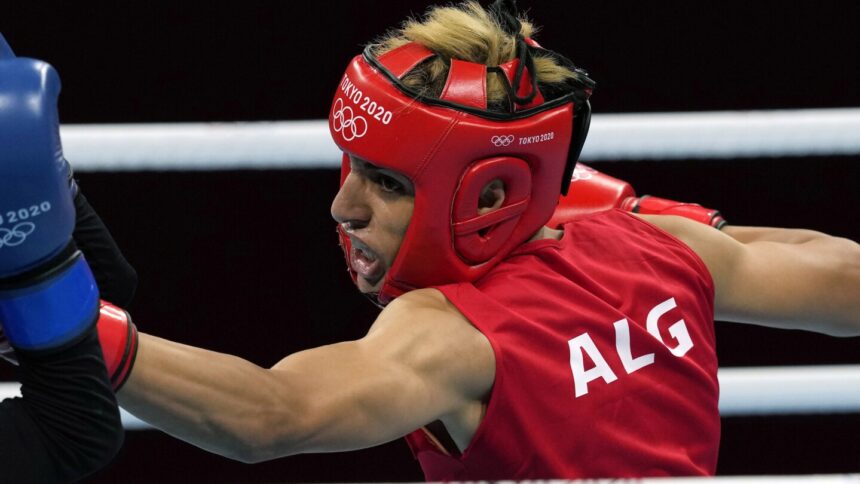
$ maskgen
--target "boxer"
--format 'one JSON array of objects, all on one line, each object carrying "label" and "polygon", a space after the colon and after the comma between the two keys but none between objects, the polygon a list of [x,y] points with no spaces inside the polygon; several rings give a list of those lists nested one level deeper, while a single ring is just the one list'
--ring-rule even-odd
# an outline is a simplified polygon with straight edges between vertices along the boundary
[{"label": "boxer", "polygon": [[88,265],[72,241],[75,211],[59,140],[56,104],[61,80],[50,65],[33,59],[17,58],[0,35],[0,230],[0,325],[19,362],[22,398],[4,400],[0,405],[0,458],[3,479],[12,482],[66,482],[78,479],[104,466],[118,450],[123,434],[117,404],[109,382],[94,326],[98,312],[98,289]]},{"label": "boxer", "polygon": [[332,137],[343,153],[340,189],[331,206],[350,272],[359,290],[384,308],[364,338],[291,354],[269,369],[235,357],[140,334],[134,364],[118,397],[125,408],[144,420],[206,450],[249,463],[300,453],[359,449],[405,436],[429,480],[455,480],[710,475],[715,472],[719,439],[717,366],[713,321],[717,319],[850,336],[860,335],[860,247],[854,242],[814,233],[801,243],[782,242],[779,236],[730,237],[712,210],[696,209],[695,221],[675,215],[650,215],[647,211],[690,213],[670,202],[653,203],[620,189],[622,210],[616,196],[606,208],[548,226],[561,195],[575,194],[574,167],[588,130],[593,81],[565,57],[537,44],[532,26],[519,17],[512,2],[499,0],[486,9],[474,2],[431,9],[424,18],[411,20],[354,58],[338,84],[328,117]]}]

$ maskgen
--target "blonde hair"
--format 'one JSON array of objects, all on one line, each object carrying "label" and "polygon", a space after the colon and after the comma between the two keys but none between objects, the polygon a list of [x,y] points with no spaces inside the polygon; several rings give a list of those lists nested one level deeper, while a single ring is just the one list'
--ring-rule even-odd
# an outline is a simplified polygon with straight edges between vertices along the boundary
[{"label": "blonde hair", "polygon": [[[402,82],[423,95],[438,97],[441,93],[447,78],[448,68],[447,59],[457,59],[495,67],[516,58],[517,41],[516,36],[509,33],[501,26],[497,17],[474,0],[470,0],[454,6],[432,6],[422,19],[413,18],[407,19],[400,28],[390,31],[370,45],[374,55],[378,56],[410,42],[417,42],[439,55],[403,77]],[[540,91],[563,85],[572,80],[579,80],[582,74],[558,63],[552,56],[536,54],[534,58],[535,73]],[[487,76],[487,92],[488,108],[492,110],[507,110],[511,109],[506,83],[499,75],[492,74]],[[525,17],[518,17],[521,25],[519,34],[523,37],[531,37],[538,29]]]}]

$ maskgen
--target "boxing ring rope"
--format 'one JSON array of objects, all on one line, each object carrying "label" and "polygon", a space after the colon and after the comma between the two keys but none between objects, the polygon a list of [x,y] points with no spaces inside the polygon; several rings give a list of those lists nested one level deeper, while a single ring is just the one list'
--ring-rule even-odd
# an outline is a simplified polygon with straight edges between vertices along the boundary
[{"label": "boxing ring rope", "polygon": [[[720,159],[733,158],[850,155],[860,154],[860,108],[834,109],[630,114],[598,114],[593,117],[590,132],[582,153],[583,161],[624,160]],[[340,153],[329,137],[326,120],[305,121],[220,123],[77,125],[67,125],[60,128],[65,154],[78,171],[194,170],[289,169],[340,167]]]},{"label": "boxing ring rope", "polygon": [[568,481],[559,481],[574,484],[578,483],[589,484],[697,484],[708,482],[775,484],[811,483],[820,484],[860,484],[860,474],[846,474],[842,475],[819,475],[797,476],[786,475],[774,476],[733,476],[699,477],[662,478],[622,479],[600,479]]}]

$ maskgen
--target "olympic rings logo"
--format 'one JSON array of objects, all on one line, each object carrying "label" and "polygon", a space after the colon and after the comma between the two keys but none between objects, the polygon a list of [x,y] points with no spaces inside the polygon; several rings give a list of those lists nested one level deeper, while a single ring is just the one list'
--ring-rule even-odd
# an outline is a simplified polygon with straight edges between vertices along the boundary
[{"label": "olympic rings logo", "polygon": [[355,115],[351,107],[343,105],[342,99],[338,98],[335,103],[334,107],[335,111],[332,116],[332,123],[336,132],[342,133],[344,140],[351,141],[356,138],[362,138],[366,133],[368,128],[368,124],[365,118],[359,115]]},{"label": "olympic rings logo", "polygon": [[0,249],[4,247],[12,247],[17,246],[25,242],[27,237],[35,230],[35,224],[31,222],[22,222],[12,228],[13,229],[0,228]]},{"label": "olympic rings logo", "polygon": [[577,164],[574,169],[571,181],[572,182],[588,180],[592,178],[594,173],[596,173],[596,170]]},{"label": "olympic rings logo", "polygon": [[497,147],[503,147],[511,145],[514,139],[514,135],[493,135],[490,140],[493,145]]}]

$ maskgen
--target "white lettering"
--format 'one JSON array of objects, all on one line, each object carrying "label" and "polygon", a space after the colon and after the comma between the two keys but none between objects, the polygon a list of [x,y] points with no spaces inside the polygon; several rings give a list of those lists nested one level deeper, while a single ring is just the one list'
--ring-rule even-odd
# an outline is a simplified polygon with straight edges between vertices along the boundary
[{"label": "white lettering", "polygon": [[[579,397],[588,393],[588,383],[600,377],[608,384],[616,380],[617,378],[599,351],[588,333],[584,333],[568,341],[570,352],[570,364],[573,376],[575,388],[575,396]],[[596,366],[586,371],[585,366],[583,352],[587,353]]]},{"label": "white lettering", "polygon": [[[608,384],[618,379],[588,333],[584,333],[568,341],[570,353],[570,365],[573,376],[576,398],[588,394],[588,383],[601,377]],[[646,318],[646,328],[649,334],[662,344],[676,357],[683,357],[694,345],[684,319],[679,319],[668,328],[668,332],[677,343],[674,347],[669,347],[661,336],[658,324],[660,318],[677,306],[675,298],[669,298],[651,309]],[[615,348],[619,359],[628,375],[655,362],[655,353],[649,353],[634,357],[632,353],[632,344],[628,319],[624,318],[613,323],[615,331]],[[591,369],[585,370],[585,353],[596,365]]]},{"label": "white lettering", "polygon": [[346,98],[354,104],[359,105],[360,109],[370,114],[375,119],[387,125],[393,120],[393,114],[378,103],[374,101],[369,97],[364,95],[362,91],[345,75],[340,85],[341,91],[345,94]]},{"label": "white lettering", "polygon": [[654,363],[655,353],[649,353],[633,358],[632,353],[628,320],[626,318],[615,322],[614,324],[616,336],[616,349],[626,372],[630,374],[644,367]]},{"label": "white lettering", "polygon": [[668,347],[673,355],[679,357],[683,356],[693,347],[693,343],[683,319],[676,321],[673,325],[669,327],[669,333],[678,343],[674,348],[670,348],[661,337],[658,325],[659,318],[677,306],[673,297],[672,297],[654,307],[647,316],[646,325],[648,332],[659,341]]},{"label": "white lettering", "polygon": [[554,132],[548,132],[539,135],[533,136],[520,137],[518,141],[518,145],[525,145],[547,141],[554,139]]}]

